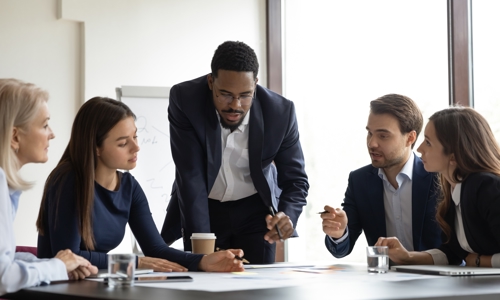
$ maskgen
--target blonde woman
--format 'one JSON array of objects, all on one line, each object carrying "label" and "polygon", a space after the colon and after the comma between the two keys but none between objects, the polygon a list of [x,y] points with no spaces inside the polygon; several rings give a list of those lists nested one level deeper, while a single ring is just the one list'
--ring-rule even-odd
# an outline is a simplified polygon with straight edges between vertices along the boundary
[{"label": "blonde woman", "polygon": [[47,154],[49,143],[55,136],[48,124],[50,117],[47,104],[48,94],[34,85],[14,79],[0,79],[0,295],[13,292],[23,288],[49,282],[55,280],[79,279],[98,272],[97,268],[85,259],[76,255],[69,250],[61,250],[53,259],[39,259],[29,253],[15,253],[15,240],[13,226],[21,192],[30,188],[31,184],[20,177],[19,170],[22,166],[28,163],[45,163],[48,158]]}]

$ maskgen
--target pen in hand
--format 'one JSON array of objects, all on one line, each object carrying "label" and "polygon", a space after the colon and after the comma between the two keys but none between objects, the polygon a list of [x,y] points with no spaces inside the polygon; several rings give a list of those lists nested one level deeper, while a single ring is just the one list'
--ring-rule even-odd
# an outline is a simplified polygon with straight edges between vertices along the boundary
[{"label": "pen in hand", "polygon": [[[275,224],[275,227],[277,231],[280,241],[284,242],[283,241],[283,237],[279,228],[277,224]],[[271,215],[272,216],[274,217],[275,215],[274,210],[272,206],[269,206],[269,208]]]},{"label": "pen in hand", "polygon": [[318,212],[318,214],[330,213],[329,212],[325,210],[326,211]]},{"label": "pen in hand", "polygon": [[[249,264],[250,262],[248,260],[237,255],[235,255],[235,258],[243,262],[244,263],[245,263]],[[217,248],[216,246],[216,251],[224,251],[226,250],[218,247]]]}]

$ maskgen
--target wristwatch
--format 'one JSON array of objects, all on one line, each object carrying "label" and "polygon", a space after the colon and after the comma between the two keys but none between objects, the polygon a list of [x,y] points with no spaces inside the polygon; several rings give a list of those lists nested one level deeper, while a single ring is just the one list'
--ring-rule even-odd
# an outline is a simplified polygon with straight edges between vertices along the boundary
[{"label": "wristwatch", "polygon": [[477,254],[476,260],[475,261],[476,267],[480,267],[480,260],[481,254]]}]

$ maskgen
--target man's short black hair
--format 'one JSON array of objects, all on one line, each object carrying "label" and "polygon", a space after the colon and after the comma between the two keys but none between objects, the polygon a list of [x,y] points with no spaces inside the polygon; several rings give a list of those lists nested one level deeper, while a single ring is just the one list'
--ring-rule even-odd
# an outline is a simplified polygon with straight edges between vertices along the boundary
[{"label": "man's short black hair", "polygon": [[255,80],[258,74],[259,64],[256,55],[253,49],[244,43],[237,41],[226,41],[217,48],[215,52],[211,63],[212,75],[215,79],[218,75],[218,70],[225,70],[243,72],[253,72]]}]

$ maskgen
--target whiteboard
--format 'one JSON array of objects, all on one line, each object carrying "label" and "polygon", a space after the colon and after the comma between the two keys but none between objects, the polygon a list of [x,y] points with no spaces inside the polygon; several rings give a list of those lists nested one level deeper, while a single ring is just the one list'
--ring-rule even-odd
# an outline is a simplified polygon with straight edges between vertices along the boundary
[{"label": "whiteboard", "polygon": [[175,177],[175,166],[171,155],[168,116],[168,100],[170,88],[166,87],[126,86],[120,88],[116,88],[117,95],[117,99],[125,103],[133,111],[136,116],[136,120],[138,143],[140,148],[136,168],[129,171],[140,184],[146,195],[154,221],[159,231],[161,230],[166,213],[166,209],[170,196],[171,190]]}]

